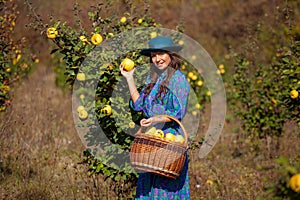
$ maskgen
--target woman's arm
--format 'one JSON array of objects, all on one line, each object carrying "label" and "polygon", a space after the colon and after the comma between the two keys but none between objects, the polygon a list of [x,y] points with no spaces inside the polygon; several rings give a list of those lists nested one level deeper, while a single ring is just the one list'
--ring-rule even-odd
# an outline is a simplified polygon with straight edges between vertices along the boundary
[{"label": "woman's arm", "polygon": [[135,103],[139,97],[140,95],[136,87],[133,77],[129,78],[126,78],[128,85],[130,93],[133,103]]},{"label": "woman's arm", "polygon": [[133,75],[135,68],[130,71],[125,71],[121,63],[120,68],[121,74],[126,78],[128,85],[130,94],[131,94],[132,101],[135,103],[139,97],[140,96],[134,81]]}]

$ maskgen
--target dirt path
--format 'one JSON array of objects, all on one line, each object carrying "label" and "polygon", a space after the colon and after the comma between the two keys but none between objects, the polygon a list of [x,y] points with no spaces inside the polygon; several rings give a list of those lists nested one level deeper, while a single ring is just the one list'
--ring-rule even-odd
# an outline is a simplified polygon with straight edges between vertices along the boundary
[{"label": "dirt path", "polygon": [[77,193],[83,188],[83,184],[78,175],[86,176],[83,170],[78,169],[77,163],[81,161],[80,157],[84,148],[79,138],[73,125],[73,120],[71,112],[71,95],[62,93],[61,89],[55,86],[55,75],[51,68],[40,64],[33,73],[29,75],[28,80],[23,81],[16,87],[12,104],[8,111],[0,115],[1,122],[0,135],[0,199],[81,199]]}]

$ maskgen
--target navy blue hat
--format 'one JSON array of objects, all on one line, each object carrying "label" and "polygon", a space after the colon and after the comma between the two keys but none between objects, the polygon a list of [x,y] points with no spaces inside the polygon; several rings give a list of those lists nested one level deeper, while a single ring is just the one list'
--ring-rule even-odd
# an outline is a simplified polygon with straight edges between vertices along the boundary
[{"label": "navy blue hat", "polygon": [[163,50],[173,52],[177,52],[181,50],[182,48],[182,46],[174,44],[172,38],[165,36],[158,36],[152,39],[148,42],[149,48],[143,49],[140,52],[140,54],[147,56],[149,56],[151,52],[159,51]]}]

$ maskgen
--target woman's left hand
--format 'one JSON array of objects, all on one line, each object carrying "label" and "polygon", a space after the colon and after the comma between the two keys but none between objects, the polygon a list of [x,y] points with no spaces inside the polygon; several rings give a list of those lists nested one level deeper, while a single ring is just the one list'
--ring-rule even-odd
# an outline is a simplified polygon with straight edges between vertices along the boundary
[{"label": "woman's left hand", "polygon": [[145,118],[141,120],[140,123],[141,126],[146,127],[150,126],[153,122],[153,119],[151,118],[145,119]]}]

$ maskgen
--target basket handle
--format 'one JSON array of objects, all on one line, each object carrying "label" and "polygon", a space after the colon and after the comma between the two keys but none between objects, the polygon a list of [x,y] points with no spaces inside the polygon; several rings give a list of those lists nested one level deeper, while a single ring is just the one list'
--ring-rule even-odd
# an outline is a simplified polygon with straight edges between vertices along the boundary
[{"label": "basket handle", "polygon": [[188,142],[188,136],[186,131],[183,125],[177,118],[167,115],[157,115],[152,117],[155,123],[156,122],[165,122],[165,118],[169,118],[169,119],[174,121],[179,124],[184,134],[184,145],[187,146]]}]

